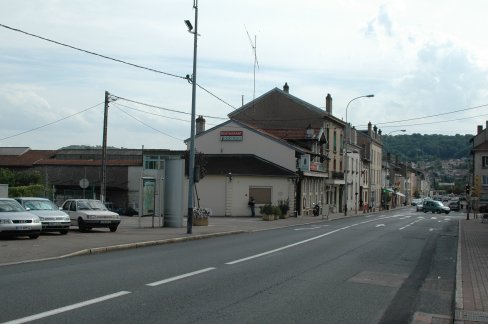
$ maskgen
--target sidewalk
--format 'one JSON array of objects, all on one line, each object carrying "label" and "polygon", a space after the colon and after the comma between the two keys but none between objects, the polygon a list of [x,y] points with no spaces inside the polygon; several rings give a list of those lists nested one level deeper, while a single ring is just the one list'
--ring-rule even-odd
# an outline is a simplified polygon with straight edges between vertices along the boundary
[{"label": "sidewalk", "polygon": [[478,219],[473,219],[472,213],[469,220],[464,219],[460,220],[459,235],[456,289],[456,298],[455,323],[488,323],[488,223],[481,223],[481,214]]}]

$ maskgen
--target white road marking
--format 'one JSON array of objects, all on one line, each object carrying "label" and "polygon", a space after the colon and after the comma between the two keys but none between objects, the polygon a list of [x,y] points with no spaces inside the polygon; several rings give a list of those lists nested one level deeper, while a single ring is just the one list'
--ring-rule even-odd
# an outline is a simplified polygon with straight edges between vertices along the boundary
[{"label": "white road marking", "polygon": [[343,230],[354,227],[360,225],[376,221],[384,219],[398,217],[396,216],[386,216],[384,217],[379,217],[375,219],[369,220],[349,225],[320,235],[301,241],[284,246],[271,250],[247,257],[239,259],[225,263],[227,265],[232,265],[243,262],[247,261],[267,255],[274,253],[296,246],[310,242]]},{"label": "white road marking", "polygon": [[430,232],[434,231],[434,228],[430,228],[429,230]]},{"label": "white road marking", "polygon": [[386,225],[384,224],[379,224],[374,227],[383,227]]},{"label": "white road marking", "polygon": [[128,294],[132,293],[128,291],[120,291],[120,292],[100,297],[82,302],[52,310],[37,314],[22,318],[7,322],[3,324],[15,324],[24,323],[40,319],[72,310],[90,305],[101,302]]},{"label": "white road marking", "polygon": [[214,267],[210,267],[208,268],[207,268],[188,273],[173,277],[169,278],[159,281],[147,284],[146,285],[152,287],[167,283],[185,278],[199,274],[213,270],[217,269]]},{"label": "white road marking", "polygon": [[423,219],[418,219],[414,221],[413,222],[406,225],[406,226],[399,228],[399,230],[402,230],[408,227],[409,227],[414,224],[422,220]]}]

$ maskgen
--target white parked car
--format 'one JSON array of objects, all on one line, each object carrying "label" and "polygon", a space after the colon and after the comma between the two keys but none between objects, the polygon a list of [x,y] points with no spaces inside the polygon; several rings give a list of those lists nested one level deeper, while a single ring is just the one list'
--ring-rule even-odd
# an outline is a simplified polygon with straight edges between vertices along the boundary
[{"label": "white parked car", "polygon": [[14,199],[19,202],[25,209],[32,213],[36,215],[40,218],[42,225],[42,232],[58,232],[64,235],[68,233],[70,226],[70,219],[67,213],[60,210],[60,208],[51,201],[45,198],[31,197],[18,197]]},{"label": "white parked car", "polygon": [[106,207],[100,200],[86,199],[70,199],[63,202],[62,210],[68,214],[70,218],[72,226],[78,226],[79,230],[83,232],[96,228],[106,227],[110,229],[111,232],[115,232],[121,220],[119,215],[117,213],[109,211]]},{"label": "white parked car", "polygon": [[39,237],[42,227],[39,217],[25,210],[18,202],[13,199],[7,198],[0,198],[0,234],[4,235],[19,236],[28,236],[32,239],[35,239]]}]

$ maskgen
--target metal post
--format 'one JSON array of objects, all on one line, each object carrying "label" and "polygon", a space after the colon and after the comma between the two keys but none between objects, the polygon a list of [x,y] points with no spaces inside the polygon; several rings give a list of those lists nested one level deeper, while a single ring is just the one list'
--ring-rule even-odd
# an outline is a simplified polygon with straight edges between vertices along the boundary
[{"label": "metal post", "polygon": [[197,57],[198,17],[198,0],[194,0],[193,8],[195,9],[195,24],[194,31],[188,30],[194,34],[194,42],[193,65],[193,73],[191,78],[192,86],[192,99],[191,122],[190,150],[188,175],[189,173],[188,201],[188,209],[187,230],[187,234],[192,234],[193,212],[193,198],[194,176],[195,154],[195,116],[196,94],[196,77]]},{"label": "metal post", "polygon": [[344,178],[345,180],[343,197],[345,198],[344,205],[345,209],[344,210],[344,215],[347,216],[348,190],[347,173],[348,175],[348,166],[347,145],[346,136],[350,135],[349,134],[348,114],[348,110],[349,104],[353,101],[357,99],[366,97],[371,98],[369,97],[374,97],[374,93],[369,95],[365,95],[354,98],[349,101],[346,107],[346,118],[345,133],[343,137],[343,146],[344,154],[343,152],[344,158]]}]

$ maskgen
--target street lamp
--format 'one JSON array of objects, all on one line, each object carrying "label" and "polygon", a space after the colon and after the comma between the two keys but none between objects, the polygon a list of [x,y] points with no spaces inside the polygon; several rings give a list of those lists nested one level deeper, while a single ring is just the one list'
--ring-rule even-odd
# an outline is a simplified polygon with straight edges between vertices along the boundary
[{"label": "street lamp", "polygon": [[387,134],[385,135],[388,136],[393,133],[396,132],[406,132],[406,130],[404,129],[400,129],[398,130],[394,130],[390,132]]},{"label": "street lamp", "polygon": [[193,31],[193,26],[189,20],[185,20],[185,23],[188,29],[188,31],[194,35],[194,42],[193,65],[193,73],[191,77],[187,76],[187,78],[192,84],[192,98],[191,121],[190,151],[189,160],[189,166],[188,173],[189,177],[188,198],[188,209],[187,230],[187,234],[192,234],[193,212],[193,198],[194,176],[195,154],[195,114],[196,92],[196,83],[197,49],[197,41],[198,33],[197,35],[198,21],[198,0],[194,0],[193,8],[195,9],[195,26]]},{"label": "street lamp", "polygon": [[[346,131],[343,137],[343,141],[344,159],[345,159],[344,164],[345,175],[344,176],[345,181],[344,190],[344,194],[343,194],[345,201],[345,206],[344,215],[347,216],[347,211],[348,191],[347,187],[348,185],[347,181],[348,165],[348,161],[346,143],[346,136],[347,138],[349,134],[348,113],[348,109],[351,102],[360,98],[370,98],[374,97],[374,93],[369,95],[365,95],[354,98],[349,101],[346,107],[346,124],[345,131]],[[350,144],[350,140],[349,138],[349,142]]]}]

